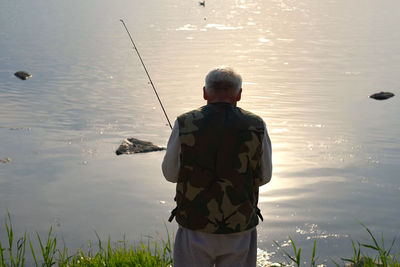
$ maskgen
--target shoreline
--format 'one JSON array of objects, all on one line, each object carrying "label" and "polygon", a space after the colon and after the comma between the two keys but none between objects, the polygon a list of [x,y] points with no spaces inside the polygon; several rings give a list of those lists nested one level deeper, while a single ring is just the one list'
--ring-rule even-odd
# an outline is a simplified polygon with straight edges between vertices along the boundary
[{"label": "shoreline", "polygon": [[[26,232],[22,235],[15,235],[10,214],[8,212],[8,218],[4,225],[4,229],[7,235],[8,241],[4,245],[0,240],[0,267],[13,266],[25,266],[26,262],[32,262],[34,266],[51,266],[56,264],[60,266],[129,266],[168,267],[173,265],[173,238],[166,227],[167,240],[161,239],[157,241],[140,241],[138,245],[131,245],[124,239],[113,243],[109,238],[104,245],[96,231],[97,243],[90,241],[88,250],[79,249],[70,255],[69,249],[65,245],[61,248],[57,243],[58,239],[51,226],[46,237],[41,236],[37,233],[31,234]],[[400,245],[395,239],[390,243],[390,247],[386,248],[384,239],[378,241],[368,227],[362,224],[361,225],[368,233],[371,239],[369,245],[351,240],[353,248],[353,256],[349,258],[339,258],[343,262],[339,263],[331,258],[331,262],[319,262],[317,250],[317,239],[314,238],[312,254],[305,256],[301,254],[302,249],[297,247],[290,237],[290,247],[275,243],[283,259],[279,262],[270,262],[268,253],[260,249],[257,254],[257,267],[296,266],[300,266],[307,261],[310,266],[328,266],[332,265],[349,267],[354,266],[400,266],[400,250],[392,252],[394,245]],[[370,251],[374,251],[374,257],[369,256]]]}]

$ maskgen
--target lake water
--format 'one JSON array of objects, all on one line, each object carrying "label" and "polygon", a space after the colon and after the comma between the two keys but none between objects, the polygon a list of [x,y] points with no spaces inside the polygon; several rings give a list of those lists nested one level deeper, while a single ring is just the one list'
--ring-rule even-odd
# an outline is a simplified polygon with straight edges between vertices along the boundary
[{"label": "lake water", "polygon": [[[273,145],[273,180],[261,189],[260,206],[265,219],[259,226],[259,247],[268,254],[270,262],[282,259],[273,242],[287,244],[290,236],[302,248],[305,261],[310,259],[313,240],[317,238],[318,262],[330,266],[334,264],[328,259],[351,256],[351,239],[369,243],[368,235],[359,222],[365,223],[379,238],[382,232],[388,245],[393,238],[400,235],[400,180],[400,107],[399,103],[400,27],[398,13],[400,2],[396,0],[296,0],[214,0],[201,7],[197,1],[161,0],[156,1],[54,0],[18,1],[0,0],[0,158],[12,158],[10,163],[0,163],[0,219],[4,222],[8,208],[12,216],[15,230],[22,234],[24,230],[45,234],[52,225],[72,252],[79,247],[85,248],[90,240],[96,240],[95,231],[104,239],[120,240],[125,236],[131,242],[166,236],[164,225],[174,204],[174,185],[164,181],[160,165],[165,152],[120,156],[113,154],[123,139],[133,137],[151,141],[159,145],[166,145],[170,131],[141,64],[119,19],[123,18],[131,32],[170,118],[202,105],[202,88],[206,73],[216,65],[232,65],[244,78],[241,107],[259,114],[266,121]],[[384,90],[393,92],[396,96],[386,101],[369,100],[368,95]],[[27,70],[34,76],[26,81],[19,80],[12,74],[19,70]],[[167,223],[170,232],[177,231],[176,223]],[[1,226],[0,237],[4,241],[6,231]]]}]

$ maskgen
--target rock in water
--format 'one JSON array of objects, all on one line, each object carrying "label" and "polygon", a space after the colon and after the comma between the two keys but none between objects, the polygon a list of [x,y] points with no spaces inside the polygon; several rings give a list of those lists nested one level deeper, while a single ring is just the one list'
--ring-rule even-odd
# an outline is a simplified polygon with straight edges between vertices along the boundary
[{"label": "rock in water", "polygon": [[381,91],[381,92],[370,95],[369,97],[377,100],[384,100],[390,98],[394,96],[394,94],[390,92],[385,92]]},{"label": "rock in water", "polygon": [[15,73],[14,74],[14,75],[22,80],[26,80],[32,77],[32,75],[27,72],[23,71],[19,71]]},{"label": "rock in water", "polygon": [[11,158],[2,158],[4,159],[0,159],[0,163],[7,163],[11,162]]},{"label": "rock in water", "polygon": [[150,142],[146,141],[144,141],[134,138],[127,138],[129,139],[125,139],[116,151],[116,155],[127,154],[140,153],[156,151],[165,150],[165,148],[163,147],[159,147]]}]

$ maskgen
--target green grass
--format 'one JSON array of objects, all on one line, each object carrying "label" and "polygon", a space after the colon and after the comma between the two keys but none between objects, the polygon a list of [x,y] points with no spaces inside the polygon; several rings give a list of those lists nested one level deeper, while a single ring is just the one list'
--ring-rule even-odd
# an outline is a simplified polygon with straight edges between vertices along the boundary
[{"label": "green grass", "polygon": [[12,226],[10,213],[5,224],[8,241],[4,246],[0,241],[0,267],[13,267],[28,266],[26,262],[26,249],[28,245],[33,262],[29,266],[43,266],[47,267],[52,266],[97,266],[132,266],[155,267],[163,267],[172,266],[172,243],[167,230],[168,238],[166,241],[154,242],[141,243],[136,246],[129,245],[125,239],[113,245],[109,237],[107,244],[103,244],[96,232],[98,243],[98,247],[94,253],[91,242],[89,242],[89,249],[86,251],[80,249],[75,253],[69,256],[67,247],[59,248],[57,242],[57,238],[51,227],[44,240],[37,232],[32,239],[26,232],[15,242],[14,232]]},{"label": "green grass", "polygon": [[[397,240],[393,239],[389,248],[386,248],[383,234],[379,243],[370,229],[363,224],[360,225],[367,231],[372,242],[373,243],[369,244],[351,241],[353,249],[351,258],[341,258],[341,264],[331,258],[331,262],[328,266],[332,265],[339,266],[370,267],[375,267],[379,266],[386,267],[400,267],[400,251],[394,252],[392,250]],[[302,257],[301,252],[301,248],[297,248],[291,237],[290,240],[293,252],[289,252],[282,248],[282,246],[276,242],[275,243],[280,251],[286,263],[278,263],[277,266],[296,266],[300,267]],[[317,261],[316,252],[317,247],[316,246],[317,240],[315,239],[313,244],[313,248],[310,260],[310,266],[315,267],[319,265]],[[370,256],[368,252],[372,252],[376,256]]]},{"label": "green grass", "polygon": [[[5,245],[0,242],[0,267],[41,266],[122,266],[164,267],[172,266],[173,262],[172,255],[172,243],[167,229],[168,238],[166,241],[152,242],[142,243],[136,246],[129,245],[125,239],[116,243],[112,244],[110,238],[104,245],[96,232],[98,240],[97,247],[94,251],[91,241],[87,251],[81,249],[69,256],[68,250],[64,245],[61,249],[57,242],[57,238],[51,227],[45,238],[41,237],[38,233],[34,234],[32,240],[30,235],[25,232],[22,236],[17,239],[15,237],[10,215],[8,212],[8,217],[5,223],[5,229],[8,239]],[[371,240],[370,244],[351,241],[353,249],[351,258],[342,258],[340,263],[332,259],[328,266],[365,266],[400,267],[400,251],[394,252],[393,249],[396,242],[394,239],[387,248],[383,237],[378,241],[371,231],[365,225],[361,224],[368,233]],[[284,262],[276,263],[273,266],[303,266],[304,258],[302,254],[302,249],[297,247],[290,237],[291,247],[291,251],[287,251],[279,244],[275,242],[282,255]],[[314,240],[312,252],[309,256],[309,265],[313,267],[318,266],[317,247],[317,240]],[[30,262],[27,263],[27,251],[29,252]],[[368,254],[372,252],[374,256]]]}]

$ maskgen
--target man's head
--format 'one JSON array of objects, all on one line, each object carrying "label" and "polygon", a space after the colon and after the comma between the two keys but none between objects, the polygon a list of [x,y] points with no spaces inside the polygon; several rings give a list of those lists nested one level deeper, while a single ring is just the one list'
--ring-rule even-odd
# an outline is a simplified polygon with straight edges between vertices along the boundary
[{"label": "man's head", "polygon": [[209,103],[218,102],[227,102],[232,104],[236,106],[236,102],[240,100],[241,96],[242,88],[242,77],[231,68],[226,66],[222,66],[214,69],[208,73],[205,79],[205,85],[203,88],[203,96],[205,100]]}]

